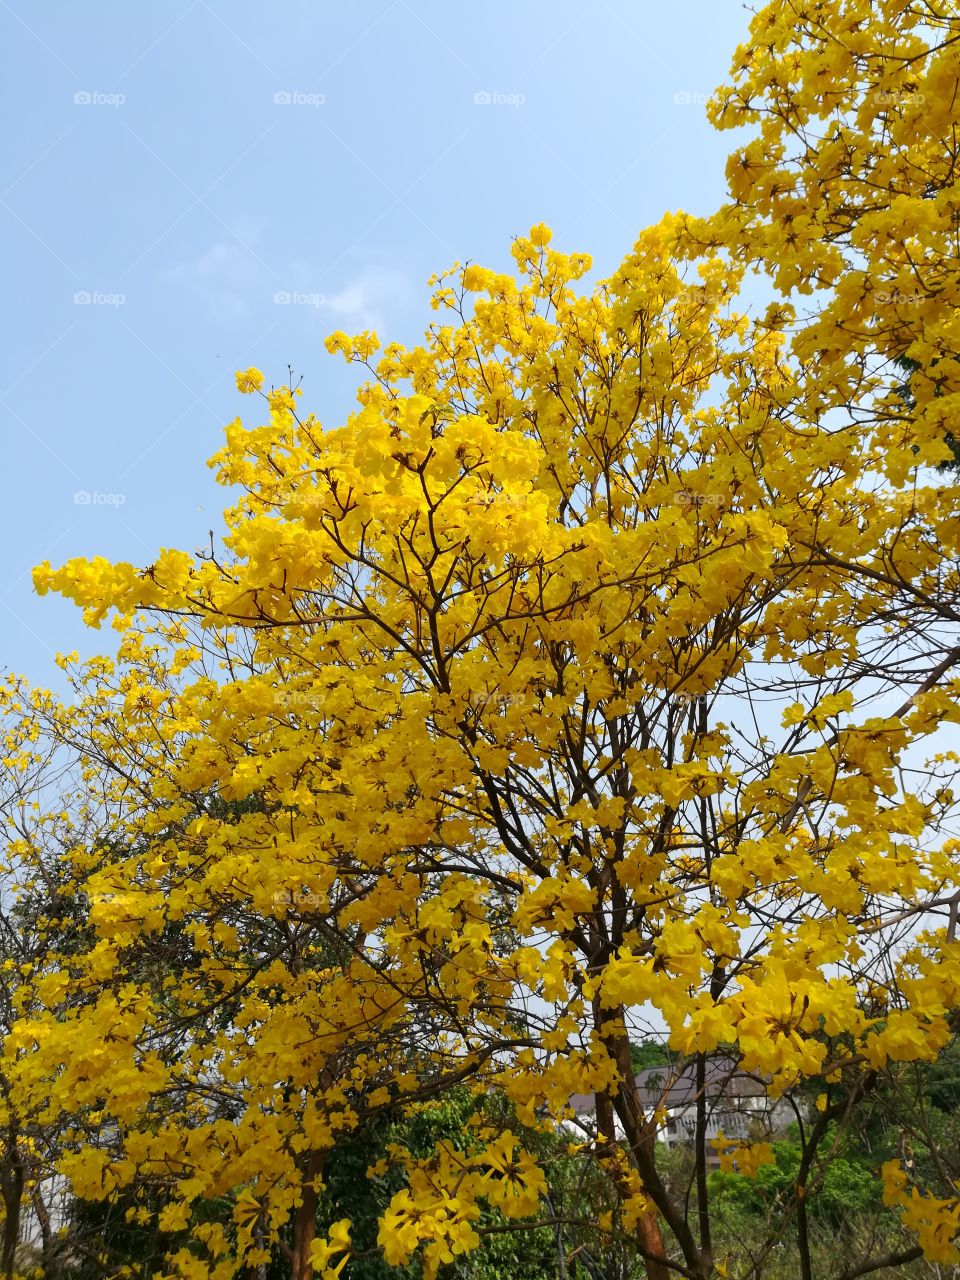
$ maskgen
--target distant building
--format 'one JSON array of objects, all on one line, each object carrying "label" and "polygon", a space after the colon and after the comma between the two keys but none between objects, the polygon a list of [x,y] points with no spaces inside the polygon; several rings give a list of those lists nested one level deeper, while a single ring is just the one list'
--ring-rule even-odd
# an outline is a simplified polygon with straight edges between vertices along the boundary
[{"label": "distant building", "polygon": [[[742,1140],[762,1140],[783,1131],[795,1117],[792,1107],[784,1099],[769,1099],[763,1079],[740,1070],[734,1060],[718,1057],[707,1060],[705,1073],[706,1135],[708,1142],[722,1132],[726,1138]],[[634,1077],[640,1103],[648,1116],[658,1115],[657,1140],[668,1147],[692,1143],[696,1133],[697,1093],[695,1062],[681,1064],[647,1067]],[[576,1127],[592,1129],[595,1112],[595,1094],[576,1094],[570,1100]],[[714,1168],[717,1163],[715,1152],[708,1146],[708,1161]],[[623,1136],[618,1122],[618,1137]]]}]

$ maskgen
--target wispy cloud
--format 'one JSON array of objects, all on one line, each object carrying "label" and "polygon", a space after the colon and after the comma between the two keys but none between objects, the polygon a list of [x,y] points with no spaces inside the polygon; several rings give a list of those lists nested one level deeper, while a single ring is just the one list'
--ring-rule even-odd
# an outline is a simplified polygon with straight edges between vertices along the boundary
[{"label": "wispy cloud", "polygon": [[414,292],[412,281],[406,274],[394,268],[367,267],[335,292],[327,294],[320,312],[339,326],[348,330],[376,329],[383,331],[392,315],[408,305]]},{"label": "wispy cloud", "polygon": [[297,258],[271,280],[254,250],[255,229],[247,228],[237,241],[217,240],[193,257],[165,270],[163,281],[184,291],[214,319],[225,321],[247,320],[271,304],[287,307],[286,323],[296,314],[317,317],[326,328],[341,328],[353,332],[371,328],[384,332],[404,309],[421,296],[409,275],[397,266],[371,261],[356,263],[352,274],[345,274],[330,287],[330,273],[313,262]]},{"label": "wispy cloud", "polygon": [[252,229],[246,227],[238,236],[237,242],[217,241],[196,256],[164,271],[163,279],[169,284],[183,288],[215,318],[221,320],[246,320],[254,313],[263,294],[266,272],[253,251],[245,247],[243,242],[252,242],[256,235]]}]

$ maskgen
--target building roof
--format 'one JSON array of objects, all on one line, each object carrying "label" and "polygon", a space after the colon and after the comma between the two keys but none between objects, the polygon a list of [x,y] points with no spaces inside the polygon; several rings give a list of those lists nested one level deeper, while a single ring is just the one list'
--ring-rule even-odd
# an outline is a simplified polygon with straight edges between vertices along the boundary
[{"label": "building roof", "polygon": [[[651,1111],[659,1107],[674,1108],[692,1106],[696,1100],[696,1065],[693,1061],[680,1064],[648,1067],[641,1070],[634,1078],[640,1101],[645,1110]],[[717,1057],[708,1059],[705,1066],[705,1096],[714,1103],[722,1099],[728,1106],[735,1107],[738,1102],[755,1102],[765,1096],[766,1089],[762,1079],[739,1070],[736,1061],[730,1058]],[[572,1094],[569,1104],[576,1114],[592,1113],[595,1109],[595,1094]]]}]

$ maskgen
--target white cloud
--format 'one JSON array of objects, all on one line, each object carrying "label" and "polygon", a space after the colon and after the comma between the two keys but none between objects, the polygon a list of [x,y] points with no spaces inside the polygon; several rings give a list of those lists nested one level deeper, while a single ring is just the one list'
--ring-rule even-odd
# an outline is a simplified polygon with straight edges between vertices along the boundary
[{"label": "white cloud", "polygon": [[196,256],[163,272],[164,281],[185,291],[217,320],[245,320],[280,300],[286,304],[299,303],[283,321],[289,322],[298,310],[305,318],[318,316],[327,329],[341,328],[353,333],[369,329],[387,332],[398,313],[407,309],[418,295],[408,274],[395,266],[373,262],[355,263],[353,273],[341,278],[339,287],[332,287],[321,268],[314,262],[297,258],[274,274],[262,262],[255,247],[257,228],[238,229],[238,240],[223,239],[210,245]]},{"label": "white cloud", "polygon": [[409,303],[412,291],[410,279],[398,269],[368,267],[333,294],[326,295],[323,309],[338,326],[349,331],[373,329],[383,332],[389,316]]},{"label": "white cloud", "polygon": [[255,309],[256,294],[262,293],[265,271],[253,252],[238,242],[215,242],[194,259],[179,264],[163,273],[164,280],[168,283],[183,287],[217,319],[236,320],[247,319]]}]

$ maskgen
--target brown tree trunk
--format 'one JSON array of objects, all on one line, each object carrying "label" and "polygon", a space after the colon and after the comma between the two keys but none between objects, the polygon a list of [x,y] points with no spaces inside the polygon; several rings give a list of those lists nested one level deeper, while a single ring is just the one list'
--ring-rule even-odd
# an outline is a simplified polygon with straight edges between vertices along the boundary
[{"label": "brown tree trunk", "polygon": [[638,1222],[638,1230],[642,1249],[646,1255],[644,1263],[648,1280],[670,1280],[670,1270],[665,1262],[658,1260],[665,1257],[665,1245],[658,1214],[651,1208],[642,1215]]},{"label": "brown tree trunk", "polygon": [[[642,1214],[638,1222],[638,1232],[641,1248],[644,1254],[644,1265],[648,1280],[671,1280],[670,1271],[665,1262],[665,1245],[658,1214],[652,1206]],[[596,1110],[598,1133],[611,1148],[616,1144],[613,1102],[608,1095],[596,1095]]]},{"label": "brown tree trunk", "polygon": [[310,1248],[316,1237],[316,1220],[319,1196],[316,1185],[324,1166],[325,1153],[314,1153],[308,1161],[302,1194],[302,1202],[295,1215],[293,1247],[291,1254],[291,1280],[313,1280],[314,1273],[310,1261]]},{"label": "brown tree trunk", "polygon": [[10,1144],[10,1149],[0,1168],[0,1186],[4,1207],[4,1217],[0,1269],[5,1280],[13,1280],[16,1268],[16,1253],[19,1243],[21,1212],[25,1180],[23,1168],[16,1145],[18,1135],[14,1134]]},{"label": "brown tree trunk", "polygon": [[54,1237],[48,1209],[44,1201],[40,1185],[36,1185],[31,1194],[31,1200],[41,1233],[41,1268],[44,1276],[52,1275],[53,1270],[53,1259]]},{"label": "brown tree trunk", "polygon": [[[659,1216],[653,1205],[641,1215],[638,1224],[639,1243],[644,1254],[644,1264],[648,1280],[671,1280],[671,1272],[665,1262],[666,1252]],[[632,1064],[622,1019],[618,1028],[616,1014],[607,1012],[596,1001],[594,1011],[598,1030],[608,1051],[617,1061],[620,1072],[624,1077],[624,1088],[633,1089]],[[612,1150],[617,1144],[614,1103],[608,1094],[596,1094],[596,1113],[598,1133]],[[621,1027],[623,1035],[616,1034]]]}]

